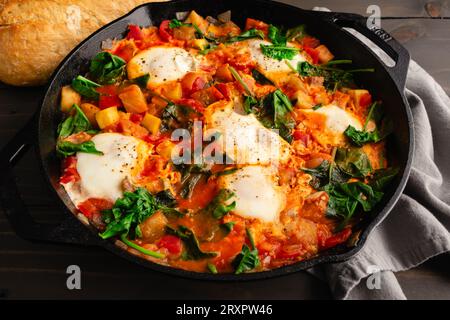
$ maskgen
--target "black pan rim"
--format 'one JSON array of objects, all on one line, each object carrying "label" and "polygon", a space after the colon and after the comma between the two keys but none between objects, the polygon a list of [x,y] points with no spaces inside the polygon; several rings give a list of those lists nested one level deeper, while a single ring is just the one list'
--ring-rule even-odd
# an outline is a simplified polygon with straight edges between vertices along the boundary
[{"label": "black pan rim", "polygon": [[[409,135],[409,145],[407,161],[400,181],[396,189],[384,207],[371,222],[362,232],[356,246],[344,253],[325,255],[319,255],[310,259],[297,262],[293,264],[265,271],[240,274],[219,274],[201,273],[179,269],[169,266],[158,264],[132,254],[125,250],[115,245],[113,241],[103,240],[98,237],[96,230],[91,226],[86,226],[98,239],[99,245],[119,256],[137,264],[156,271],[171,275],[187,278],[201,280],[230,281],[246,281],[272,278],[286,275],[313,267],[320,264],[329,263],[336,263],[346,261],[359,253],[366,243],[368,237],[375,227],[381,223],[387,216],[397,202],[405,187],[410,173],[413,159],[414,143],[414,131],[412,114],[404,94],[396,86],[396,90],[403,101],[405,113],[408,121]],[[39,115],[37,120],[37,146],[36,151],[40,160],[40,165],[50,189],[59,200],[58,202],[64,213],[68,213],[76,217],[80,224],[83,224],[70,209],[64,203],[55,188],[51,187],[50,173],[42,161],[43,157],[40,144],[41,138],[40,122],[42,114],[41,111],[50,89],[54,84],[55,80],[60,72],[64,69],[68,60],[95,36],[104,30],[139,11],[158,6],[163,7],[181,3],[189,3],[189,0],[175,0],[168,2],[161,2],[149,3],[138,6],[125,15],[100,28],[79,44],[66,56],[53,73],[45,90],[45,94],[37,111]],[[313,11],[303,9],[279,2],[266,0],[253,0],[254,2],[267,3],[276,6],[280,6],[286,9],[314,14]],[[378,57],[363,43],[359,39],[354,38],[355,41],[359,41],[367,48],[368,54],[374,55],[376,59],[380,61],[381,65],[386,69],[384,65]]]}]

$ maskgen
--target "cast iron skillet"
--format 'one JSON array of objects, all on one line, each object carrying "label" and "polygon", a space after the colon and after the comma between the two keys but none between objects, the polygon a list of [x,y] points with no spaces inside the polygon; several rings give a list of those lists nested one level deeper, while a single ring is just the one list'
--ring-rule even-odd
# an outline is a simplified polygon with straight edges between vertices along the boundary
[{"label": "cast iron skillet", "polygon": [[[369,30],[362,16],[351,14],[306,11],[295,7],[265,0],[217,0],[205,2],[204,0],[182,0],[165,3],[153,3],[140,6],[125,16],[100,29],[74,49],[60,65],[53,75],[39,110],[28,125],[19,132],[14,139],[7,144],[0,154],[0,161],[3,172],[1,179],[0,199],[13,228],[22,238],[66,243],[101,246],[120,256],[151,269],[175,275],[199,279],[218,280],[245,280],[267,278],[286,274],[308,268],[318,264],[343,261],[355,255],[363,246],[372,230],[385,218],[402,193],[409,175],[414,144],[412,116],[403,92],[409,61],[409,54],[401,45],[382,29]],[[383,202],[379,204],[363,226],[358,243],[350,248],[343,245],[321,253],[318,257],[269,271],[237,275],[229,274],[214,275],[206,273],[196,273],[159,265],[130,254],[116,246],[113,241],[101,240],[93,227],[83,225],[73,216],[78,212],[58,182],[60,174],[60,162],[55,155],[56,128],[61,119],[58,103],[60,88],[69,83],[78,74],[85,72],[89,61],[99,51],[103,40],[123,37],[129,24],[136,24],[141,26],[158,25],[162,20],[174,18],[176,12],[189,11],[193,9],[203,16],[215,16],[228,10],[232,10],[232,20],[243,27],[247,16],[276,24],[291,27],[301,24],[306,24],[308,32],[317,37],[340,59],[351,59],[356,67],[375,67],[375,73],[362,74],[357,80],[372,91],[376,99],[381,99],[390,115],[395,121],[395,130],[388,142],[389,153],[393,155],[391,160],[400,168],[400,173],[386,192]],[[34,146],[41,161],[44,174],[56,195],[65,217],[60,225],[44,225],[35,222],[22,201],[11,170],[30,145]],[[366,45],[343,29],[343,27],[353,28],[370,39],[391,57],[396,63],[395,67],[387,67],[381,61]]]}]

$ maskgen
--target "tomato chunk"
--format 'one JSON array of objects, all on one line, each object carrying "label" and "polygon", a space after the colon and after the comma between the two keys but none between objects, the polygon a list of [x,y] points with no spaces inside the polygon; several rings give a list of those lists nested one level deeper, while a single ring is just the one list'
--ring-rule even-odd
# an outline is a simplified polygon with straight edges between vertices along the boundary
[{"label": "tomato chunk", "polygon": [[316,49],[309,47],[304,47],[305,52],[311,57],[313,64],[317,64],[319,61],[319,53]]},{"label": "tomato chunk", "polygon": [[361,107],[366,107],[372,104],[372,95],[371,97],[370,93],[366,93],[361,96],[360,101],[359,103]]},{"label": "tomato chunk", "polygon": [[99,108],[103,110],[104,109],[112,107],[118,107],[122,106],[122,102],[118,96],[118,87],[114,85],[106,85],[96,89],[96,91],[100,93],[99,102]]},{"label": "tomato chunk", "polygon": [[247,30],[251,29],[255,29],[263,31],[266,35],[268,32],[269,26],[268,24],[258,20],[250,18],[247,18],[245,28]]},{"label": "tomato chunk", "polygon": [[77,160],[76,156],[70,156],[66,158],[65,158],[62,165],[63,169],[63,174],[60,178],[60,182],[61,184],[65,184],[78,181],[80,178],[76,168]]},{"label": "tomato chunk", "polygon": [[350,237],[351,233],[352,233],[351,228],[346,228],[340,232],[326,239],[321,247],[321,249],[326,249],[337,246],[338,245],[345,242]]},{"label": "tomato chunk", "polygon": [[113,205],[114,204],[110,201],[105,199],[91,198],[87,200],[86,200],[78,205],[78,210],[85,216],[89,219],[92,219],[95,214],[99,214],[104,210],[110,209]]},{"label": "tomato chunk", "polygon": [[177,254],[181,253],[182,247],[181,239],[173,235],[165,235],[158,241],[157,245],[160,247],[165,248],[172,254]]},{"label": "tomato chunk", "polygon": [[189,107],[198,112],[203,113],[205,108],[203,104],[196,100],[192,99],[187,99],[183,98],[176,101],[176,103],[180,105]]}]

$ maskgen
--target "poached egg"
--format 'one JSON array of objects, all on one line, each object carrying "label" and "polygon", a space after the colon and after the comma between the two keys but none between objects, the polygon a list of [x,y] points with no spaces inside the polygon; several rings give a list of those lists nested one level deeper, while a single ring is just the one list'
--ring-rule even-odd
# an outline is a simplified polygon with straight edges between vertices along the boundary
[{"label": "poached egg", "polygon": [[318,141],[322,144],[340,145],[346,142],[346,138],[344,132],[348,127],[350,125],[354,127],[358,130],[362,130],[362,125],[360,120],[350,112],[332,104],[318,108],[317,110],[308,109],[304,109],[301,111],[305,117],[304,122]]},{"label": "poached egg", "polygon": [[205,136],[212,134],[218,134],[218,143],[220,151],[224,152],[236,164],[249,164],[253,165],[258,164],[263,165],[274,164],[287,161],[289,157],[290,149],[290,145],[275,132],[263,126],[253,114],[245,115],[236,112],[232,101],[220,101],[208,107],[205,113]]},{"label": "poached egg", "polygon": [[278,186],[275,168],[268,166],[246,166],[239,169],[232,174],[226,175],[219,178],[219,186],[233,192],[234,196],[230,201],[236,201],[236,206],[233,212],[245,218],[255,218],[265,222],[274,222],[278,220],[279,214],[284,208],[286,200],[285,192],[282,187]]},{"label": "poached egg", "polygon": [[76,205],[90,198],[97,198],[106,199],[114,202],[123,195],[123,189],[122,184],[125,179],[133,179],[142,167],[147,155],[150,153],[146,144],[142,141],[136,138],[116,133],[100,133],[92,138],[98,151],[102,151],[104,155],[99,155],[79,152],[77,155],[77,170],[81,180],[77,184],[71,183],[63,185],[74,203]]},{"label": "poached egg", "polygon": [[194,56],[186,50],[182,48],[176,47],[156,46],[158,47],[152,47],[139,53],[130,60],[127,64],[127,73],[129,78],[132,79],[148,74],[150,75],[149,83],[155,85],[159,85],[167,82],[181,79],[189,72],[197,70],[197,62]]},{"label": "poached egg", "polygon": [[[278,60],[264,55],[261,49],[261,45],[272,45],[272,43],[264,40],[256,39],[252,39],[247,41],[248,46],[251,57],[257,64],[259,70],[264,73],[267,73],[268,77],[272,73],[276,73],[283,72],[283,73],[292,71],[284,59],[282,60]],[[301,53],[297,53],[293,59],[288,61],[292,66],[296,67],[299,62],[306,61],[305,57]],[[295,47],[292,45],[288,44],[288,47]]]}]

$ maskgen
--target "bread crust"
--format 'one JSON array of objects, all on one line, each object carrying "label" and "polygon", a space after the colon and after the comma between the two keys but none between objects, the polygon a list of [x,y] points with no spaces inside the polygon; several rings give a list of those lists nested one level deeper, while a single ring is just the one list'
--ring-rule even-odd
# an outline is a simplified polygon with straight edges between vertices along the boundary
[{"label": "bread crust", "polygon": [[44,84],[60,62],[76,45],[100,27],[125,14],[138,5],[153,1],[143,0],[122,0],[118,1],[92,0],[0,0],[0,66],[0,81],[8,84],[20,86],[31,86]]}]

